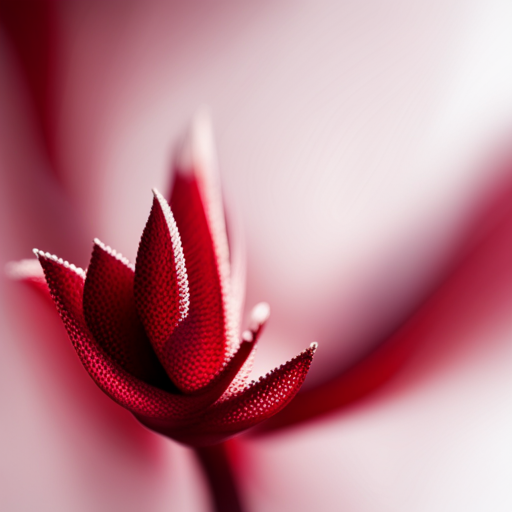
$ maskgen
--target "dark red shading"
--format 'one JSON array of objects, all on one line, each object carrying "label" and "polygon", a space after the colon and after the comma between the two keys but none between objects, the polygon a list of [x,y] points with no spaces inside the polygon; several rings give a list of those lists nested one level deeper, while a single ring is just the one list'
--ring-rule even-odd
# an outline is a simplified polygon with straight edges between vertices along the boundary
[{"label": "dark red shading", "polygon": [[159,361],[144,330],[136,309],[133,290],[134,270],[114,252],[95,242],[84,286],[84,314],[86,322],[94,338],[106,353],[117,363],[129,373],[146,382],[162,389],[173,390],[173,385]]},{"label": "dark red shading", "polygon": [[210,488],[212,500],[212,510],[226,512],[243,512],[245,509],[242,504],[242,500],[238,488],[236,474],[231,465],[226,448],[226,443],[196,449],[196,454],[198,457],[208,482]]},{"label": "dark red shading", "polygon": [[174,383],[178,384],[179,378],[176,374],[179,370],[180,361],[176,359],[172,349],[171,335],[188,313],[189,298],[187,276],[181,246],[180,237],[173,217],[165,200],[156,191],[152,209],[141,239],[137,256],[134,286],[137,309],[145,329],[159,359]]},{"label": "dark red shading", "polygon": [[31,98],[36,118],[50,161],[55,165],[55,112],[54,98],[57,61],[58,33],[57,0],[0,0],[0,23],[11,44],[18,61]]}]

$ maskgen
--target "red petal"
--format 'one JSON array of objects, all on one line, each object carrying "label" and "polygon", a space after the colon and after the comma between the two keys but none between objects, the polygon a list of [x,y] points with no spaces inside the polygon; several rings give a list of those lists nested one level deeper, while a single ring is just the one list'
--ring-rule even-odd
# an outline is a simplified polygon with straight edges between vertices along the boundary
[{"label": "red petal", "polygon": [[128,372],[146,382],[163,389],[171,390],[173,386],[158,359],[145,332],[136,310],[133,290],[134,272],[127,261],[110,248],[96,239],[85,282],[83,303],[85,320],[96,341],[111,358]]},{"label": "red petal", "polygon": [[200,392],[202,396],[209,396],[209,402],[212,403],[222,396],[223,393],[229,388],[231,389],[233,382],[243,368],[246,362],[251,359],[248,357],[251,355],[255,345],[257,338],[253,338],[250,340],[244,340],[237,351],[214,377],[207,386],[203,387]]},{"label": "red petal", "polygon": [[143,324],[157,355],[170,377],[174,379],[174,354],[170,354],[167,346],[170,335],[187,314],[188,310],[188,286],[185,266],[179,234],[171,212],[167,203],[158,192],[154,190],[154,200],[150,215],[141,239],[137,256],[134,285],[135,299],[138,311]]},{"label": "red petal", "polygon": [[184,426],[187,431],[191,425],[201,431],[201,409],[205,410],[209,406],[221,397],[227,389],[231,387],[233,381],[244,365],[253,350],[256,338],[251,341],[243,341],[238,350],[208,385],[202,389],[200,395],[182,395],[187,399],[194,404],[194,409],[191,408],[189,416],[179,423],[172,419],[163,418],[149,417],[136,413],[136,417],[147,427],[171,438],[178,439],[186,444],[190,444],[174,433],[182,431]]},{"label": "red petal", "polygon": [[210,134],[203,124],[196,124],[181,153],[177,168],[170,202],[181,236],[189,283],[190,297],[189,315],[173,333],[169,349],[173,361],[172,380],[185,392],[195,392],[207,385],[221,367],[232,339],[230,321],[228,291],[229,259],[220,192],[213,182]]},{"label": "red petal", "polygon": [[82,310],[82,299],[85,275],[83,271],[49,254],[38,251],[36,253],[43,268],[50,291],[72,342],[84,367],[102,390],[118,403],[135,413],[154,418],[165,418],[170,424],[170,417],[179,422],[204,404],[187,396],[170,394],[145,383],[128,373],[105,354],[93,338],[86,324]]},{"label": "red petal", "polygon": [[280,411],[289,403],[299,390],[308,372],[317,344],[312,344],[310,348],[304,351],[293,359],[280,367],[275,369],[258,381],[253,383],[241,392],[210,407],[207,411],[195,425],[191,425],[185,430],[174,432],[172,436],[179,441],[196,446],[201,446],[220,442],[267,419]]}]

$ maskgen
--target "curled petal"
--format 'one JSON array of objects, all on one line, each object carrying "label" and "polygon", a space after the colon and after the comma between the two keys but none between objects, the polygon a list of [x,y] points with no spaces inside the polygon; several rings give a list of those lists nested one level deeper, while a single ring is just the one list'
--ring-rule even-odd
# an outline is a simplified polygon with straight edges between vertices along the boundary
[{"label": "curled petal", "polygon": [[113,250],[96,239],[85,281],[83,303],[85,320],[94,338],[105,352],[126,371],[144,381],[162,389],[172,390],[173,386],[158,359],[145,332],[136,310],[133,291],[134,271],[127,260]]},{"label": "curled petal", "polygon": [[204,400],[200,397],[196,398],[180,395],[174,395],[150,385],[131,375],[109,357],[94,340],[86,324],[82,309],[82,300],[85,275],[83,271],[54,256],[35,250],[43,268],[50,291],[74,347],[84,367],[99,387],[115,401],[135,414],[150,418],[165,418],[168,424],[182,424],[184,419],[205,406]]},{"label": "curled petal", "polygon": [[168,351],[168,340],[180,321],[184,319],[188,313],[189,297],[187,276],[180,238],[173,216],[166,201],[158,192],[154,189],[154,200],[150,215],[141,239],[136,261],[134,285],[135,301],[142,322],[157,355],[170,377],[174,379],[173,371],[174,367],[173,355]]}]

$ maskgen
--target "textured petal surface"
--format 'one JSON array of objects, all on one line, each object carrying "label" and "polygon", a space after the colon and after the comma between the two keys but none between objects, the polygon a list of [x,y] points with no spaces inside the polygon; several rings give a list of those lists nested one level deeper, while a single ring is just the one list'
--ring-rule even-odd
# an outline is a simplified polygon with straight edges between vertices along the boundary
[{"label": "textured petal surface", "polygon": [[244,390],[225,400],[220,401],[209,408],[196,424],[191,425],[185,430],[172,432],[171,436],[178,441],[197,446],[212,444],[220,442],[269,418],[281,410],[289,403],[299,390],[306,376],[312,361],[317,346],[314,342],[310,347],[291,360],[250,385]]},{"label": "textured petal surface", "polygon": [[95,240],[91,261],[87,271],[84,288],[83,306],[85,320],[94,338],[107,354],[129,373],[150,384],[163,389],[170,390],[174,388],[158,359],[145,332],[136,310],[133,290],[134,270],[125,259],[110,248]]},{"label": "textured petal surface", "polygon": [[187,278],[179,234],[171,212],[167,203],[158,192],[154,190],[154,200],[150,215],[142,236],[137,256],[134,285],[136,306],[143,324],[157,355],[171,378],[175,380],[174,370],[175,366],[173,359],[176,355],[171,353],[168,349],[168,339],[180,321],[188,314],[188,287]]},{"label": "textured petal surface", "polygon": [[50,254],[37,251],[37,255],[44,271],[49,288],[70,338],[84,367],[102,390],[114,400],[134,413],[148,417],[165,418],[170,425],[174,419],[178,422],[205,404],[200,401],[183,395],[173,395],[143,382],[128,373],[105,354],[93,338],[86,324],[82,310],[82,299],[85,276],[84,272]]},{"label": "textured petal surface", "polygon": [[[241,382],[236,389],[240,389],[243,385],[246,379],[245,366],[252,358],[255,345],[256,337],[249,341],[242,341],[238,349],[233,356],[231,356],[221,369],[208,385],[201,389],[199,396],[211,397],[210,404],[219,398],[226,392],[230,393],[233,388],[233,383]],[[239,379],[240,374],[243,374],[240,380]]]},{"label": "textured petal surface", "polygon": [[231,347],[232,339],[230,324],[228,280],[229,268],[229,256],[222,207],[219,194],[214,182],[214,170],[211,156],[205,157],[211,149],[205,151],[204,144],[208,145],[208,136],[196,127],[182,152],[182,158],[178,161],[170,203],[181,236],[190,290],[190,307],[188,316],[173,333],[169,349],[173,359],[172,379],[185,392],[198,391],[208,383],[218,371]]}]

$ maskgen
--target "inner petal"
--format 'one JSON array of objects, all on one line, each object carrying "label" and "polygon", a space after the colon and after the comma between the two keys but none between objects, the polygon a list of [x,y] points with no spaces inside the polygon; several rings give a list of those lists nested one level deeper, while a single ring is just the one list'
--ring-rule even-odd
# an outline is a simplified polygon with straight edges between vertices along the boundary
[{"label": "inner petal", "polygon": [[181,236],[189,283],[190,303],[188,317],[182,321],[173,333],[167,346],[173,366],[172,378],[183,391],[194,392],[205,386],[219,370],[225,358],[227,339],[223,291],[215,245],[210,228],[198,183],[194,175],[185,175],[178,173],[175,179],[171,200],[171,205]]},{"label": "inner petal", "polygon": [[110,357],[129,373],[148,383],[165,390],[172,390],[174,387],[157,357],[145,332],[136,310],[134,296],[134,271],[127,261],[110,248],[96,239],[84,286],[84,314],[86,322],[95,339]]}]

